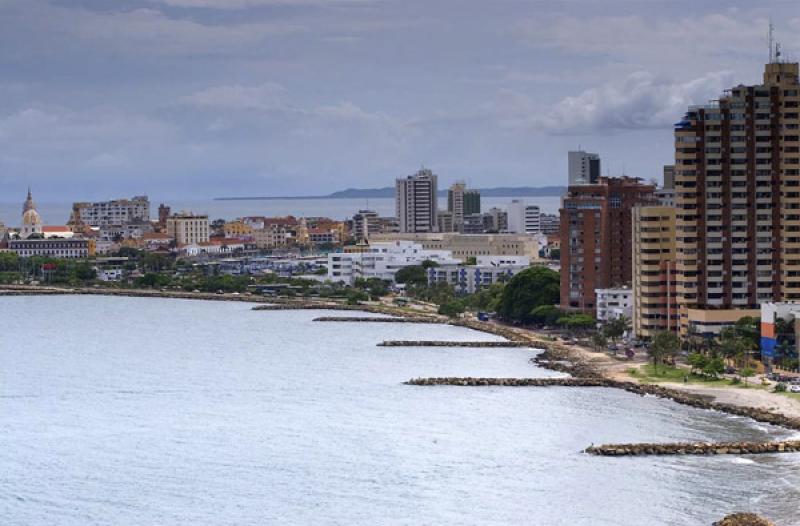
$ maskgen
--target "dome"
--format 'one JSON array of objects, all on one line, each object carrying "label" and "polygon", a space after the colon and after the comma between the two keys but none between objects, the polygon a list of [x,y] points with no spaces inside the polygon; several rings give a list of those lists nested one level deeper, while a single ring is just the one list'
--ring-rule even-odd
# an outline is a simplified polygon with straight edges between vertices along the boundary
[{"label": "dome", "polygon": [[36,226],[41,225],[42,221],[40,216],[35,209],[32,208],[25,211],[22,218],[22,222],[23,226]]}]

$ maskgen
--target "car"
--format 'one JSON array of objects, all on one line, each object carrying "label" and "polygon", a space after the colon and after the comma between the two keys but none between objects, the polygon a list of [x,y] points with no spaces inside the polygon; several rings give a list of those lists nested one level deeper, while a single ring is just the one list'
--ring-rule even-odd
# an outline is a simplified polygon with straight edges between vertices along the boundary
[{"label": "car", "polygon": [[793,393],[800,393],[800,385],[799,385],[794,384],[789,387],[789,391]]}]

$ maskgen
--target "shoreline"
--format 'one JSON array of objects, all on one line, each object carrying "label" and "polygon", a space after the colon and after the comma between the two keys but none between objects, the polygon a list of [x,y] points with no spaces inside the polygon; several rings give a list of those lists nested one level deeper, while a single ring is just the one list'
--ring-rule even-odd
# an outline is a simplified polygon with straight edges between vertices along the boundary
[{"label": "shoreline", "polygon": [[604,355],[596,355],[583,349],[550,340],[536,332],[496,323],[462,318],[452,319],[425,311],[375,303],[348,305],[340,302],[319,300],[275,298],[244,294],[223,294],[169,290],[47,287],[43,286],[1,285],[0,297],[43,295],[89,295],[247,302],[255,304],[252,310],[325,310],[358,311],[407,318],[426,318],[431,322],[463,327],[499,336],[519,344],[525,344],[542,351],[530,361],[541,368],[569,374],[576,378],[603,380],[604,387],[621,389],[641,396],[650,395],[671,400],[682,405],[718,411],[731,415],[747,417],[758,422],[767,423],[795,431],[800,431],[800,402],[755,388],[751,390],[697,385],[693,384],[643,383],[623,375],[621,367],[630,365],[617,362]]}]

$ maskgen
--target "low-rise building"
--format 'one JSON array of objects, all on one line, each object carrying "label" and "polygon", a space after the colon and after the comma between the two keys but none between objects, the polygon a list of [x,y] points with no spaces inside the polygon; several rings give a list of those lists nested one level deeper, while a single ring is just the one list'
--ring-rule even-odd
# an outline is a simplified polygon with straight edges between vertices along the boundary
[{"label": "low-rise building", "polygon": [[44,256],[48,257],[69,259],[82,258],[86,258],[95,255],[95,245],[93,240],[81,238],[72,238],[68,239],[56,238],[30,238],[26,239],[12,239],[8,240],[8,250],[15,253],[20,257]]},{"label": "low-rise building", "polygon": [[471,294],[484,287],[497,283],[506,281],[519,272],[530,267],[530,258],[523,256],[478,256],[475,265],[453,264],[440,265],[428,268],[428,283],[432,285],[438,283],[446,283],[452,286],[457,293],[464,294]]},{"label": "low-rise building", "polygon": [[357,278],[375,278],[393,281],[397,271],[408,266],[419,265],[428,260],[433,261],[441,265],[458,264],[449,251],[439,250],[427,250],[421,244],[404,240],[399,240],[391,242],[378,242],[367,245],[362,245],[358,251],[334,253],[328,254],[328,280],[353,284]]},{"label": "low-rise building", "polygon": [[595,289],[597,307],[596,308],[596,319],[601,322],[606,322],[623,316],[629,319],[632,317],[633,307],[633,293],[632,289],[625,287],[619,288]]},{"label": "low-rise building", "polygon": [[471,257],[494,255],[503,256],[528,256],[532,262],[539,259],[539,242],[535,236],[511,234],[486,234],[474,235],[455,233],[401,233],[399,234],[380,234],[372,237],[372,241],[378,242],[397,241],[401,240],[419,243],[425,250],[440,250],[449,251],[454,258],[463,261]]},{"label": "low-rise building", "polygon": [[[800,342],[800,308],[800,302],[785,302],[781,303],[771,302],[761,303],[760,310],[760,336],[762,360],[766,363],[772,363],[788,354],[798,356],[798,342]],[[786,322],[781,324],[779,320]]]},{"label": "low-rise building", "polygon": [[753,317],[758,318],[761,314],[760,309],[710,309],[688,308],[686,311],[685,322],[687,329],[687,334],[692,334],[708,338],[717,337],[724,328],[734,326],[741,318],[748,317]]}]

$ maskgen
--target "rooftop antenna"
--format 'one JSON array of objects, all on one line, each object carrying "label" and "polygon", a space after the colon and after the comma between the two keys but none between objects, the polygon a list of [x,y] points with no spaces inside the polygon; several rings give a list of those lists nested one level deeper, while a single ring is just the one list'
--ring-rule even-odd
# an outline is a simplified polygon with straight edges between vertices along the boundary
[{"label": "rooftop antenna", "polygon": [[773,38],[774,26],[770,18],[768,29],[768,35],[769,57],[769,63],[773,63],[774,59],[773,50]]}]

